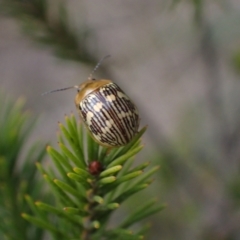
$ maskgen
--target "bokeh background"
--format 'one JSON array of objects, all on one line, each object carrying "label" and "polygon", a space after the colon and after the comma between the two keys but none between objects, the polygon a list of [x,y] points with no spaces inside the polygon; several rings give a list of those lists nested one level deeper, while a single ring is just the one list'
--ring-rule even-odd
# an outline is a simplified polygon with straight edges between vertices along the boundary
[{"label": "bokeh background", "polygon": [[111,58],[106,60],[95,74],[95,78],[112,79],[129,95],[139,108],[142,126],[148,124],[148,130],[143,139],[145,148],[138,160],[147,159],[161,166],[151,190],[141,200],[147,199],[149,194],[168,204],[168,208],[148,220],[152,225],[148,239],[181,240],[191,239],[218,240],[240,240],[240,234],[240,96],[240,0],[157,0],[139,1],[105,0],[37,0],[0,0],[0,89],[15,100],[20,96],[26,96],[26,108],[30,110],[34,116],[39,116],[39,120],[31,140],[56,143],[57,122],[64,120],[64,114],[75,113],[74,98],[76,90],[70,90],[41,97],[42,92],[78,84],[86,79],[99,59],[105,55],[111,54]]}]

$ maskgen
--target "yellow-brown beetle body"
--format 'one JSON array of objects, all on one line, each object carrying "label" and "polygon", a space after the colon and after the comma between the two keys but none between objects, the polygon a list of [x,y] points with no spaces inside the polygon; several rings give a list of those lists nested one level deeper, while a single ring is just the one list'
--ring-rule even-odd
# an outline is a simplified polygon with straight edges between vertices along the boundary
[{"label": "yellow-brown beetle body", "polygon": [[139,118],[138,111],[136,107],[129,98],[116,84],[109,80],[103,80],[105,79],[97,80],[92,79],[86,81],[79,86],[78,93],[75,98],[75,104],[79,112],[81,118],[89,130],[94,139],[101,145],[108,147],[119,147],[125,145],[131,141],[134,136],[138,131],[139,125]]},{"label": "yellow-brown beetle body", "polygon": [[125,93],[114,83],[110,80],[100,79],[102,80],[95,80],[92,76],[105,58],[109,57],[109,55],[101,59],[94,69],[87,80],[78,86],[75,86],[59,89],[44,93],[44,94],[76,88],[78,92],[75,98],[75,104],[79,112],[80,117],[88,129],[93,138],[102,146],[111,147],[119,147],[129,143],[138,131],[139,125],[139,116],[137,108]]}]

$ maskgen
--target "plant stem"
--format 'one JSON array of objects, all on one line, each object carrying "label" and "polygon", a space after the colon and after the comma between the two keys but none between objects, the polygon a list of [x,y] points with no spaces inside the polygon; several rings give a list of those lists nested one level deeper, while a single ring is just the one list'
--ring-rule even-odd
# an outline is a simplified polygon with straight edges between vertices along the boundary
[{"label": "plant stem", "polygon": [[86,227],[84,231],[83,232],[82,236],[82,240],[90,240],[91,235],[94,231],[93,227],[91,225],[92,222],[94,221],[96,213],[94,209],[97,205],[96,201],[95,203],[93,197],[96,195],[98,195],[98,186],[97,181],[98,183],[98,177],[96,177],[92,184],[92,191],[89,195],[89,203],[87,207],[88,211],[89,211],[89,215],[86,219]]}]

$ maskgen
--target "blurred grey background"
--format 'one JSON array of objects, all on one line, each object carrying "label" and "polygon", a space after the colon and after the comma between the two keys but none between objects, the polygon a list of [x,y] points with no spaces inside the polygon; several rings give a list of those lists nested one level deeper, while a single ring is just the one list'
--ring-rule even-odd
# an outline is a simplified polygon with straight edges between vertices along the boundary
[{"label": "blurred grey background", "polygon": [[231,240],[240,239],[240,180],[239,176],[240,164],[240,103],[239,99],[240,85],[240,2],[236,0],[182,1],[151,0],[145,1],[95,0],[48,1],[44,11],[32,1],[12,1],[0,0],[0,89],[16,100],[20,96],[25,96],[27,107],[34,116],[40,116],[38,124],[32,138],[56,144],[57,122],[64,120],[64,114],[76,113],[74,99],[76,92],[72,90],[41,96],[42,92],[79,84],[86,79],[99,59],[107,54],[111,54],[111,58],[107,59],[95,74],[95,78],[112,79],[126,92],[139,108],[142,126],[148,125],[148,130],[143,139],[145,148],[140,158],[148,159],[162,166],[150,193],[168,204],[168,208],[150,220],[152,227],[149,239],[220,239]]}]

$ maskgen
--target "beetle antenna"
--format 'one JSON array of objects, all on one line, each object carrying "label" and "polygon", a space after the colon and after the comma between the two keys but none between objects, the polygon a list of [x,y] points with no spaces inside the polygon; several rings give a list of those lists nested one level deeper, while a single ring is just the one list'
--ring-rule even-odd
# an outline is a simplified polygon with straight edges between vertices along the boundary
[{"label": "beetle antenna", "polygon": [[102,57],[93,70],[90,74],[88,78],[88,80],[93,80],[93,75],[99,67],[101,64],[105,59],[110,57],[110,55],[105,55],[107,56]]},{"label": "beetle antenna", "polygon": [[45,92],[41,94],[42,96],[55,92],[62,91],[70,89],[75,88],[79,89],[79,86],[75,85],[75,86],[68,87],[66,88],[58,89],[46,92]]}]

